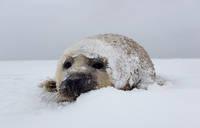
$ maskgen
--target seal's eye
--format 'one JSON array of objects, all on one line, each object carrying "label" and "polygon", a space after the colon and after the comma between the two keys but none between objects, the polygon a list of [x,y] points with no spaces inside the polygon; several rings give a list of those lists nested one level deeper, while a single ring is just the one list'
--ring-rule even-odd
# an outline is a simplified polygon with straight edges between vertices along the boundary
[{"label": "seal's eye", "polygon": [[92,66],[93,68],[98,69],[103,69],[104,67],[104,66],[103,62],[95,62]]},{"label": "seal's eye", "polygon": [[70,68],[72,66],[72,62],[68,61],[65,61],[63,65],[63,68],[66,69]]},{"label": "seal's eye", "polygon": [[71,57],[67,59],[66,59],[63,65],[63,69],[67,69],[71,67],[74,61],[75,60]]},{"label": "seal's eye", "polygon": [[106,69],[107,65],[107,61],[103,58],[91,58],[90,60],[89,58],[88,65],[95,69],[104,70]]},{"label": "seal's eye", "polygon": [[65,62],[63,66],[64,69],[67,69],[71,67],[72,65],[72,63],[70,62]]}]

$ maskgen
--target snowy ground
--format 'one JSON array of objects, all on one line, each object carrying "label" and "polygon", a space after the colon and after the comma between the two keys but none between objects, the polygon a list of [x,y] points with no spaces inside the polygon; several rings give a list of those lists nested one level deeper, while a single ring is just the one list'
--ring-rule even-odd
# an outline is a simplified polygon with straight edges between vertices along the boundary
[{"label": "snowy ground", "polygon": [[111,88],[107,88],[89,92],[89,93],[81,95],[75,103],[65,103],[61,105],[54,103],[49,103],[49,104],[42,102],[40,97],[41,91],[37,86],[40,82],[48,77],[54,76],[56,65],[56,61],[0,61],[0,127],[3,128],[11,127],[18,128],[56,128],[61,128],[66,127],[70,128],[74,127],[89,128],[115,127],[136,128],[144,127],[153,128],[159,127],[160,128],[200,128],[200,68],[200,59],[165,59],[167,60],[153,59],[158,76],[159,75],[163,77],[168,81],[165,87],[160,87],[153,85],[147,90],[139,90],[135,89],[131,91],[121,91]]}]

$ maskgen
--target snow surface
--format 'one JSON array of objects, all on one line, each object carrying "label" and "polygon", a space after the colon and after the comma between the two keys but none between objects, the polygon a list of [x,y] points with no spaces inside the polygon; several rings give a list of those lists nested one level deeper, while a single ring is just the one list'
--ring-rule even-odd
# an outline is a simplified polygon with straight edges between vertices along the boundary
[{"label": "snow surface", "polygon": [[0,64],[0,110],[0,128],[14,127],[17,128],[58,128],[67,127],[71,128],[76,127],[86,128],[93,127],[98,128],[107,127],[111,128],[112,127],[118,128],[122,127],[135,128],[145,127],[152,128],[158,127],[167,128],[200,128],[200,81],[199,83],[200,75],[200,59],[153,59],[158,76],[159,75],[167,80],[166,85],[161,87],[154,85],[150,86],[148,90],[139,89],[135,89],[131,91],[122,91],[112,88],[106,88],[89,92],[80,96],[75,103],[65,103],[61,104],[41,102],[41,88],[38,88],[38,84],[47,78],[47,76],[52,77],[56,69],[57,61],[1,61]]}]

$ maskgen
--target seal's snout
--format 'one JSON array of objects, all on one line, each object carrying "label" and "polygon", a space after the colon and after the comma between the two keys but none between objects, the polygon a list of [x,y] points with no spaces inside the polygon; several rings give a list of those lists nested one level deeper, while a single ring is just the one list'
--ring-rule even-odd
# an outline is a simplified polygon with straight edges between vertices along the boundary
[{"label": "seal's snout", "polygon": [[74,73],[76,74],[71,74],[67,79],[62,82],[60,87],[59,91],[63,96],[68,97],[78,97],[81,93],[85,93],[86,92],[94,89],[94,83],[91,75],[90,74],[80,73]]}]

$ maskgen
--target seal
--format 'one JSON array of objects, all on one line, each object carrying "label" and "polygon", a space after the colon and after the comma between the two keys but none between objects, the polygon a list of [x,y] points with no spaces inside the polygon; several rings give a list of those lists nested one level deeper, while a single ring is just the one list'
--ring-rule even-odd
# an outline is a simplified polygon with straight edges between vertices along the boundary
[{"label": "seal", "polygon": [[42,83],[42,87],[44,87],[46,91],[56,94],[56,98],[57,102],[70,101],[68,102],[75,101],[78,96],[89,91],[98,89],[110,86],[122,90],[131,90],[134,88],[146,88],[155,81],[156,75],[155,71],[154,66],[148,54],[145,49],[133,40],[125,36],[120,35],[116,34],[100,34],[93,36],[84,38],[73,44],[67,48],[59,59],[56,71],[56,76],[55,80],[48,80]]}]

